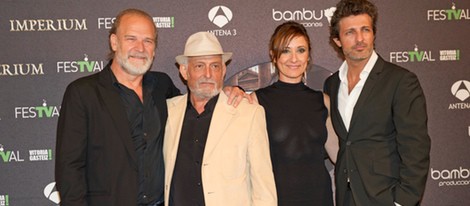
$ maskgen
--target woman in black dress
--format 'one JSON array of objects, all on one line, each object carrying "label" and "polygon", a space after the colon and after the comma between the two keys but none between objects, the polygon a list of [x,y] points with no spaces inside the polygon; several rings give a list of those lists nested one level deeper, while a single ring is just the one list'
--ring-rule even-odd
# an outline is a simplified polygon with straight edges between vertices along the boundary
[{"label": "woman in black dress", "polygon": [[324,161],[327,155],[334,163],[338,149],[337,137],[332,129],[329,117],[329,98],[321,92],[312,90],[303,83],[303,77],[310,59],[310,40],[306,30],[301,24],[294,22],[287,22],[278,26],[271,38],[269,46],[271,60],[275,65],[279,75],[279,80],[271,85],[256,91],[251,95],[265,108],[270,145],[271,158],[276,184],[279,206],[310,206],[314,205],[325,206],[333,205],[333,199],[330,176],[325,166]]}]

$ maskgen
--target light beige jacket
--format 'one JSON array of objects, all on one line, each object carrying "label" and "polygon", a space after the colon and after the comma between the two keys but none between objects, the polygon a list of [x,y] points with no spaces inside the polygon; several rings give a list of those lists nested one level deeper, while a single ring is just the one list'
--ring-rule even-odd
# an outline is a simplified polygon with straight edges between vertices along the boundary
[{"label": "light beige jacket", "polygon": [[[259,104],[249,104],[245,99],[235,108],[227,103],[228,96],[221,92],[213,113],[202,162],[201,167],[202,182],[206,206],[251,206],[272,206],[277,205],[277,197],[270,156],[264,109]],[[165,163],[165,205],[168,206],[170,188],[175,164],[182,126],[187,104],[187,94],[167,100],[168,110],[168,118],[166,126],[163,150]]]}]

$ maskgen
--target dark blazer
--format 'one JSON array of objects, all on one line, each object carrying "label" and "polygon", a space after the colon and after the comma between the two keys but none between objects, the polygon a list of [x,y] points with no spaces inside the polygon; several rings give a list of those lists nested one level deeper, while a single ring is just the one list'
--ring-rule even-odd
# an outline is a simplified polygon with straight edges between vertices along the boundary
[{"label": "dark blazer", "polygon": [[[120,96],[112,82],[110,63],[101,72],[74,81],[66,88],[61,108],[57,131],[55,179],[61,199],[61,205],[71,205],[124,206],[137,205],[138,185],[138,173],[137,158],[134,146],[131,139],[131,134],[126,112]],[[161,128],[166,128],[167,110],[166,99],[180,93],[171,80],[166,74],[158,72],[150,72],[146,73],[156,80],[157,84],[152,93],[160,116]],[[163,138],[163,129],[158,138]]]},{"label": "dark blazer", "polygon": [[427,119],[425,98],[421,87],[415,74],[398,66],[384,61],[380,56],[367,79],[353,111],[348,133],[338,110],[338,95],[340,80],[337,72],[328,78],[325,83],[325,91],[330,97],[331,105],[331,117],[334,128],[339,138],[340,148],[335,169],[337,204],[343,206],[347,186],[347,179],[349,174],[351,190],[357,206],[392,206],[396,202],[404,206],[415,205],[419,204],[423,194],[429,166],[430,139],[427,130]]}]

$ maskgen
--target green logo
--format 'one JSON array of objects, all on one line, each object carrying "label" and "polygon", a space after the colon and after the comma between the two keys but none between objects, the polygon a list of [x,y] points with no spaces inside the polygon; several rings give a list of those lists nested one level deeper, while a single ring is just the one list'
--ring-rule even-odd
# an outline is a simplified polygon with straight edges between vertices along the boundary
[{"label": "green logo", "polygon": [[415,45],[415,47],[413,51],[408,51],[408,52],[410,59],[411,62],[418,61],[416,62],[429,61],[434,61],[436,60],[432,58],[432,52],[430,51],[421,51],[419,50],[417,45]]},{"label": "green logo", "polygon": [[79,67],[79,71],[82,72],[88,72],[101,71],[102,69],[102,63],[100,66],[100,63],[96,61],[88,61],[88,57],[87,54],[84,54],[85,56],[83,61],[77,61],[77,63]]},{"label": "green logo", "polygon": [[468,8],[467,10],[460,9],[456,9],[455,3],[451,3],[453,4],[451,8],[452,9],[445,10],[445,11],[447,15],[447,20],[454,20],[469,19],[469,12]]},{"label": "green logo", "polygon": [[153,17],[153,19],[154,23],[157,28],[174,28],[175,24],[174,21],[174,17]]},{"label": "green logo", "polygon": [[4,148],[2,144],[0,144],[0,157],[2,158],[3,162],[10,162],[14,161],[17,162],[21,162],[25,160],[23,159],[21,159],[19,151],[8,151],[4,150]]},{"label": "green logo", "polygon": [[29,160],[32,161],[45,161],[52,160],[52,150],[50,149],[42,149],[38,150],[29,150]]},{"label": "green logo", "polygon": [[0,206],[9,206],[9,195],[0,195]]},{"label": "green logo", "polygon": [[5,162],[13,162],[11,161],[18,162],[22,162],[25,160],[21,158],[20,155],[19,151],[0,151],[0,155],[4,163]]},{"label": "green logo", "polygon": [[43,103],[42,106],[36,106],[35,108],[37,112],[38,116],[38,118],[48,117],[49,118],[53,116],[59,116],[59,108],[55,106],[47,106],[47,104],[46,100],[43,99]]}]

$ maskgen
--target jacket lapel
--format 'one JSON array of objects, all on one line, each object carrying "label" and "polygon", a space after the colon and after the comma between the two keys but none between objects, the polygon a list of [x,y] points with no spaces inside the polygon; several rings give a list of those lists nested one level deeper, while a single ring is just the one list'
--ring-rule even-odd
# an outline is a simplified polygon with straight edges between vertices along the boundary
[{"label": "jacket lapel", "polygon": [[180,140],[181,132],[182,128],[186,109],[187,105],[187,94],[180,96],[176,97],[168,102],[168,122],[166,126],[165,137],[169,137],[164,139],[164,144],[168,144],[168,149],[166,149],[170,156],[172,161],[169,166],[169,168],[173,168],[175,163],[178,149]]},{"label": "jacket lapel", "polygon": [[134,166],[136,170],[138,169],[137,162],[137,158],[134,146],[131,139],[131,134],[127,117],[124,106],[119,102],[123,102],[122,101],[118,93],[113,86],[111,75],[111,71],[109,65],[99,74],[99,83],[100,81],[99,94],[100,94],[105,107],[108,111],[113,120],[115,127],[120,135],[119,136],[132,160]]},{"label": "jacket lapel", "polygon": [[228,98],[224,93],[225,92],[220,92],[220,94],[214,110],[210,125],[208,136],[206,142],[203,159],[204,161],[211,156],[212,153],[220,141],[223,137],[227,127],[229,126],[233,119],[237,114],[237,110],[232,106],[227,104]]},{"label": "jacket lapel", "polygon": [[350,124],[350,131],[355,126],[353,125],[357,123],[358,114],[361,114],[361,110],[363,109],[366,102],[372,100],[368,100],[369,96],[372,94],[376,84],[378,82],[380,73],[382,72],[384,64],[384,60],[379,56],[366,81],[359,97],[354,108]]},{"label": "jacket lapel", "polygon": [[331,95],[330,100],[331,105],[330,108],[331,112],[332,120],[335,123],[332,125],[336,126],[336,132],[338,132],[339,137],[345,139],[346,139],[348,133],[345,126],[340,113],[338,109],[338,97],[339,87],[341,82],[340,82],[338,73],[336,73],[334,77],[330,94]]}]

